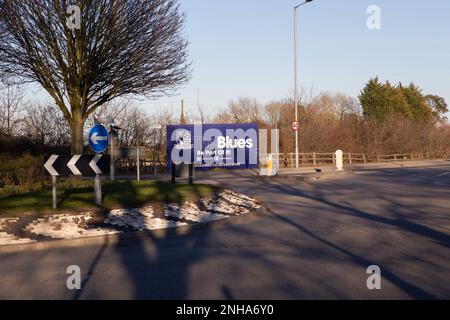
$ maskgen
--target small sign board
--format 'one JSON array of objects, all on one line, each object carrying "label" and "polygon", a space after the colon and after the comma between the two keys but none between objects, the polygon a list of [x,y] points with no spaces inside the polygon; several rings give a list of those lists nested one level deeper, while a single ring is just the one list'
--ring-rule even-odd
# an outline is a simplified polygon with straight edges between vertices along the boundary
[{"label": "small sign board", "polygon": [[[114,158],[137,158],[137,147],[133,147],[129,148],[114,148],[113,150]],[[145,158],[145,147],[139,147],[139,158],[141,159]],[[110,155],[110,149],[105,152]]]},{"label": "small sign board", "polygon": [[292,127],[293,131],[299,131],[300,127],[300,122],[298,121],[293,121],[292,123]]}]

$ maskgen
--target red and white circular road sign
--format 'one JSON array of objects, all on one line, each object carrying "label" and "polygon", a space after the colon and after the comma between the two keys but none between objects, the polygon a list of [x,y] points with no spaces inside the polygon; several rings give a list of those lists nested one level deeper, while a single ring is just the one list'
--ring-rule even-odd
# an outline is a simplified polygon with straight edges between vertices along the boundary
[{"label": "red and white circular road sign", "polygon": [[293,121],[292,126],[293,131],[299,131],[300,127],[300,122],[298,121]]}]

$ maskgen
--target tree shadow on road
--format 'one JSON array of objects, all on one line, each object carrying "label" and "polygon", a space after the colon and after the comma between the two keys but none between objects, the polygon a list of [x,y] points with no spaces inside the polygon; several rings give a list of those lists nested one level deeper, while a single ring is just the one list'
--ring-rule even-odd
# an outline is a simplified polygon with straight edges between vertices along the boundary
[{"label": "tree shadow on road", "polygon": [[[205,223],[199,230],[190,231],[189,226],[180,228],[169,228],[155,232],[149,231],[141,231],[138,236],[131,238],[127,232],[118,234],[119,239],[114,246],[114,251],[118,256],[126,274],[126,278],[119,280],[132,285],[132,291],[131,299],[188,299],[189,268],[203,257],[205,244],[209,236],[209,224]],[[99,250],[92,262],[88,272],[88,277],[83,284],[83,289],[89,284],[89,276],[98,268],[97,264],[109,244],[105,244]],[[92,291],[84,295],[82,289],[72,298],[77,299],[96,298],[101,292],[102,288],[92,288]],[[183,194],[170,194],[170,199],[180,205],[184,202]],[[134,186],[130,183],[127,192],[131,194],[138,191],[133,190]],[[202,195],[201,190],[194,187],[194,191],[200,199]],[[124,201],[123,207],[129,207],[129,201]],[[121,296],[118,292],[115,296]],[[179,222],[188,222],[183,220]]]}]

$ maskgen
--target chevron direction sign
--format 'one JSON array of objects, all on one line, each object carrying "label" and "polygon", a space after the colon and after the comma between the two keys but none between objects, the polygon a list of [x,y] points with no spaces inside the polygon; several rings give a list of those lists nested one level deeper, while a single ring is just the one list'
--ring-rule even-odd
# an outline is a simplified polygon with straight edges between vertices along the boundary
[{"label": "chevron direction sign", "polygon": [[53,176],[69,176],[73,175],[82,176],[90,176],[98,174],[105,174],[109,173],[110,161],[110,156],[98,154],[94,155],[75,155],[71,156],[65,155],[52,155],[45,161],[44,168]]}]

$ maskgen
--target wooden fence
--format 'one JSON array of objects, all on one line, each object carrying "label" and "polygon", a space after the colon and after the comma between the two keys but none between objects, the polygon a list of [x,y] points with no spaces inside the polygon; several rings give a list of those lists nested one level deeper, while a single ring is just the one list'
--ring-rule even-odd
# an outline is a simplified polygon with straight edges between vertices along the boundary
[{"label": "wooden fence", "polygon": [[[352,153],[344,153],[344,163],[351,164],[378,162],[403,161],[408,160],[430,159],[430,154],[426,153],[393,154],[387,155],[378,155],[359,153]],[[324,153],[313,152],[309,153],[299,153],[299,165],[302,166],[331,165],[335,164],[335,153]],[[295,153],[283,153],[279,155],[280,167],[295,167]]]},{"label": "wooden fence", "polygon": [[[427,159],[430,159],[430,153],[419,153],[397,154],[383,155],[345,152],[344,155],[344,163],[349,164],[357,164],[375,162],[383,162]],[[145,152],[145,156],[140,159],[140,166],[142,173],[166,172],[166,155],[161,153],[153,153],[150,148],[146,148]],[[309,153],[299,153],[299,165],[305,167],[309,166],[330,165],[335,165],[335,153],[327,153],[311,152]],[[135,171],[137,164],[137,157],[115,157],[116,170],[121,173],[131,172]],[[280,153],[279,156],[280,167],[295,167],[295,153]],[[260,154],[261,163],[265,162],[265,155]],[[155,161],[152,160],[155,156]]]}]

